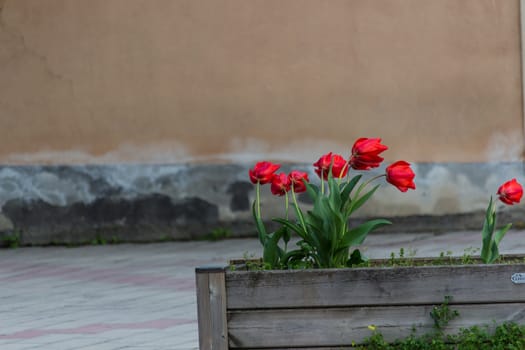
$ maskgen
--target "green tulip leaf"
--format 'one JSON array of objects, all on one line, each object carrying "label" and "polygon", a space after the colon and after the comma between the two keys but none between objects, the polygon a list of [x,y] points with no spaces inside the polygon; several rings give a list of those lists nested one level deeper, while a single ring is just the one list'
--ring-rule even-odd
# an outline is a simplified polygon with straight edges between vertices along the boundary
[{"label": "green tulip leaf", "polygon": [[341,195],[339,191],[339,186],[336,181],[333,177],[329,177],[328,183],[330,191],[328,198],[328,202],[332,210],[336,211],[340,211],[341,207]]},{"label": "green tulip leaf", "polygon": [[305,217],[305,221],[308,226],[317,231],[320,232],[322,231],[323,221],[324,220],[315,213],[311,211],[308,211],[306,216]]},{"label": "green tulip leaf", "polygon": [[255,201],[254,200],[252,207],[252,211],[258,234],[259,239],[263,247],[265,243],[267,238],[267,232],[264,224],[260,217],[257,214]]},{"label": "green tulip leaf", "polygon": [[511,228],[512,224],[507,224],[506,226],[501,229],[494,235],[494,239],[491,243],[490,250],[490,255],[488,259],[488,263],[492,263],[498,259],[499,257],[499,244],[505,235],[507,231]]},{"label": "green tulip leaf", "polygon": [[275,218],[271,221],[277,222],[297,233],[303,240],[307,240],[308,239],[308,235],[307,234],[301,226],[288,220],[280,218]]},{"label": "green tulip leaf", "polygon": [[282,226],[281,229],[283,231],[282,236],[282,238],[286,245],[291,239],[291,231],[288,227],[284,226]]},{"label": "green tulip leaf", "polygon": [[496,245],[500,245],[499,244],[507,232],[512,226],[512,224],[510,223],[508,224],[497,232],[494,237],[494,241]]},{"label": "green tulip leaf", "polygon": [[280,241],[283,232],[279,230],[270,236],[266,241],[263,248],[263,259],[264,263],[272,268],[279,268],[279,262],[280,258],[283,254],[282,249],[278,245],[279,239]]},{"label": "green tulip leaf", "polygon": [[291,267],[290,265],[295,262],[300,261],[306,258],[305,251],[304,251],[300,249],[296,249],[288,252],[283,255],[282,260],[283,265],[288,266],[286,267]]},{"label": "green tulip leaf", "polygon": [[351,192],[352,192],[356,185],[358,183],[362,176],[361,174],[354,176],[349,182],[341,185],[342,188],[341,193],[341,199],[343,207],[348,201],[349,201]]},{"label": "green tulip leaf", "polygon": [[376,185],[369,191],[359,198],[355,200],[349,208],[349,213],[348,211],[347,216],[349,216],[355,211],[365,204],[368,199],[372,196],[379,187],[381,185]]},{"label": "green tulip leaf", "polygon": [[371,231],[381,226],[393,224],[389,221],[384,219],[374,219],[376,220],[371,220],[364,223],[350,230],[346,234],[343,239],[342,244],[344,246],[348,245],[349,246],[358,245],[362,243],[370,231]]},{"label": "green tulip leaf", "polygon": [[306,192],[309,196],[312,201],[316,201],[314,200],[319,196],[320,192],[320,191],[319,187],[315,185],[308,182],[305,182],[306,190],[307,190]]},{"label": "green tulip leaf", "polygon": [[495,208],[491,197],[487,208],[484,222],[482,230],[482,249],[480,254],[481,258],[484,263],[491,263],[491,256],[494,248],[492,248],[493,244],[493,238],[495,222],[496,217]]}]

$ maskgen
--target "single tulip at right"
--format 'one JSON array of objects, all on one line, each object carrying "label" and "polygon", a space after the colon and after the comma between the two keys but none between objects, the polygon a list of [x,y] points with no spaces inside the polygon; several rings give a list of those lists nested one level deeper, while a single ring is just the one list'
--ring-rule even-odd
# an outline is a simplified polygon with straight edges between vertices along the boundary
[{"label": "single tulip at right", "polygon": [[508,205],[512,205],[516,203],[519,203],[523,194],[523,189],[521,185],[517,182],[515,178],[508,181],[501,185],[498,190],[497,194],[500,200],[504,203]]}]

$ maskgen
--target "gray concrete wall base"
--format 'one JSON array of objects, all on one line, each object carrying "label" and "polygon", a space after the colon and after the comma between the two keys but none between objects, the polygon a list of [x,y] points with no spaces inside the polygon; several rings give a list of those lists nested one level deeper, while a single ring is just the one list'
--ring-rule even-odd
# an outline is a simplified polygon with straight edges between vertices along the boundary
[{"label": "gray concrete wall base", "polygon": [[[25,245],[60,244],[79,244],[95,242],[141,242],[167,240],[202,239],[215,230],[229,231],[235,237],[255,236],[255,232],[251,219],[251,204],[254,199],[254,188],[248,178],[248,170],[253,164],[163,165],[127,164],[123,165],[57,166],[0,166],[0,242],[14,235]],[[363,208],[354,219],[356,223],[369,217],[391,217],[394,224],[381,230],[394,232],[445,231],[482,228],[483,211],[486,207],[490,196],[494,196],[499,185],[505,181],[514,178],[523,183],[523,163],[414,163],[417,190],[402,193],[386,182]],[[273,197],[266,185],[262,190],[262,212],[267,220],[283,215],[284,209],[283,197]],[[521,206],[506,207],[501,204],[499,219],[501,223],[513,222],[518,227],[525,226],[524,210]],[[301,169],[309,172],[312,181],[318,180],[310,164],[286,164],[281,170]],[[308,199],[304,194],[300,196],[301,204],[308,208]],[[373,176],[384,172],[384,167],[364,175]]]}]

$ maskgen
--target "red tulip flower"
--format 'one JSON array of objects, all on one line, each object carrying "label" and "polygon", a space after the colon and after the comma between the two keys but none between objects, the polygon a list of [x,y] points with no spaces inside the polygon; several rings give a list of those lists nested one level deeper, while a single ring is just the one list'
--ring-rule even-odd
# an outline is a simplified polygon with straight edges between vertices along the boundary
[{"label": "red tulip flower", "polygon": [[398,188],[402,192],[406,192],[409,188],[414,189],[416,188],[415,184],[413,180],[415,175],[411,168],[409,163],[401,160],[394,163],[390,165],[386,168],[386,181]]},{"label": "red tulip flower", "polygon": [[378,138],[359,138],[354,144],[352,148],[352,154],[350,160],[350,165],[353,169],[360,170],[370,170],[368,169],[379,167],[380,163],[385,159],[379,156],[380,153],[388,149],[388,147],[380,143],[382,139]]},{"label": "red tulip flower", "polygon": [[289,177],[284,173],[279,173],[281,174],[275,174],[273,177],[271,184],[271,190],[272,194],[280,196],[282,196],[285,194],[290,190],[291,186],[291,182]]},{"label": "red tulip flower", "polygon": [[519,203],[523,194],[523,189],[521,185],[514,179],[511,180],[506,182],[500,186],[497,192],[500,200],[504,203],[508,205],[512,205],[516,203]]},{"label": "red tulip flower", "polygon": [[306,187],[305,183],[309,181],[308,174],[305,172],[295,170],[290,172],[289,177],[292,186],[295,193],[301,193],[306,191]]},{"label": "red tulip flower", "polygon": [[331,167],[333,177],[337,178],[346,176],[348,169],[348,165],[346,160],[341,156],[337,154],[333,155],[331,151],[330,153],[323,155],[317,162],[313,164],[315,168],[316,166],[315,172],[324,180],[328,179],[329,172]]},{"label": "red tulip flower", "polygon": [[276,164],[266,161],[262,161],[264,162],[259,162],[255,164],[254,168],[249,170],[249,175],[251,182],[255,184],[259,183],[262,184],[266,184],[272,182],[273,177],[275,172],[280,168],[280,164]]}]

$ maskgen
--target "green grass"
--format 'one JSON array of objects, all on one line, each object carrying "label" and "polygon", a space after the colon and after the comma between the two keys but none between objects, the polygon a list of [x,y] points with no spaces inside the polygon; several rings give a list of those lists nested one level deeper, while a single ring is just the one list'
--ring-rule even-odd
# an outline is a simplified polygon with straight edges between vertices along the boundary
[{"label": "green grass", "polygon": [[20,245],[21,236],[19,232],[15,231],[10,234],[3,237],[2,237],[0,246],[13,249],[18,248]]},{"label": "green grass", "polygon": [[389,343],[385,341],[380,330],[373,326],[368,327],[373,331],[372,336],[365,340],[363,345],[356,348],[359,350],[525,350],[525,325],[521,325],[514,323],[505,323],[491,327],[487,326],[475,326],[461,330],[459,333],[451,335],[445,334],[444,331],[450,321],[460,316],[458,311],[450,308],[449,303],[452,297],[446,296],[442,304],[434,307],[430,313],[431,318],[434,320],[434,331],[430,333],[420,336],[412,335],[406,338]]},{"label": "green grass", "polygon": [[379,330],[374,331],[374,334],[365,341],[364,345],[359,346],[355,349],[362,350],[525,350],[525,325],[519,325],[515,323],[505,323],[497,326],[492,331],[489,326],[484,327],[476,326],[461,330],[458,334],[450,335],[444,335],[439,332],[428,334],[418,337],[413,335],[401,340],[390,343],[386,342]]}]

